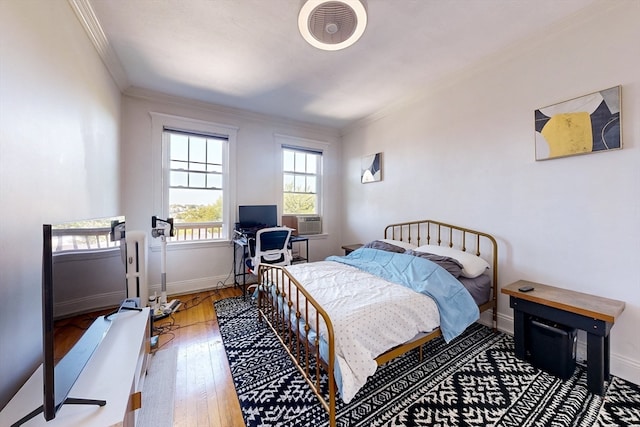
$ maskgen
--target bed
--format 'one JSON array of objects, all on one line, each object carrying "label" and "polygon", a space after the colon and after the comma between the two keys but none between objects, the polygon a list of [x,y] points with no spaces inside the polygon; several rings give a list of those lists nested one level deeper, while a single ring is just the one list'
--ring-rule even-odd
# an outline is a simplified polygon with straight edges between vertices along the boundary
[{"label": "bed", "polygon": [[330,426],[336,426],[336,402],[339,397],[347,404],[377,367],[409,351],[416,350],[422,359],[422,344],[441,336],[448,342],[477,320],[481,312],[492,310],[491,325],[497,328],[497,243],[490,234],[433,220],[422,220],[388,225],[385,229],[383,239],[373,241],[344,257],[330,257],[323,261],[284,267],[261,265],[258,271],[259,282],[257,303],[260,321],[266,322],[274,332],[293,361],[328,413]]}]

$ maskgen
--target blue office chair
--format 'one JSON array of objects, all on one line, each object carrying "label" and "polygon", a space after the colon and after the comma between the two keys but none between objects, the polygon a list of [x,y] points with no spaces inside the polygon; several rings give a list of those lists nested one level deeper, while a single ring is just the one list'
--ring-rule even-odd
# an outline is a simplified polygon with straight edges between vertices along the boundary
[{"label": "blue office chair", "polygon": [[292,256],[289,245],[292,229],[285,227],[272,227],[258,230],[255,239],[251,238],[248,241],[249,253],[249,257],[245,262],[250,273],[256,275],[260,264],[267,264],[283,266],[291,264]]}]

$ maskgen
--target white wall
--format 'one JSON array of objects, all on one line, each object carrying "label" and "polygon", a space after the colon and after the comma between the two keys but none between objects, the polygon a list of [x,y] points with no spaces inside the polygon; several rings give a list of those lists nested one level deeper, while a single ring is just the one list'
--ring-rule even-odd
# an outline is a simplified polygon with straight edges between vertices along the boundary
[{"label": "white wall", "polygon": [[[340,253],[340,244],[341,158],[340,138],[336,130],[293,122],[280,119],[168,96],[136,89],[127,91],[123,99],[124,201],[128,229],[144,230],[148,235],[149,244],[156,246],[149,253],[148,275],[151,292],[160,289],[160,253],[156,245],[160,243],[150,236],[151,218],[154,214],[162,218],[162,212],[153,212],[154,198],[154,145],[162,142],[152,140],[150,112],[160,113],[200,120],[238,128],[236,153],[237,161],[232,167],[236,175],[235,205],[260,204],[277,204],[281,213],[281,195],[279,190],[282,178],[278,158],[280,151],[274,140],[274,135],[280,134],[329,143],[325,152],[324,186],[326,194],[323,216],[326,235],[313,237],[309,244],[310,257],[314,260],[319,260],[331,255]],[[167,290],[169,294],[177,294],[202,289],[218,287],[218,282],[226,280],[227,285],[233,283],[231,273],[233,250],[229,242],[215,244],[195,245],[169,245],[167,252]]]},{"label": "white wall", "polygon": [[66,1],[42,1],[4,0],[0,3],[0,202],[2,209],[0,232],[0,409],[41,362],[41,280],[42,224],[60,222],[90,217],[101,217],[119,214],[119,158],[120,94],[70,7]]},{"label": "white wall", "polygon": [[54,256],[54,263],[53,272],[55,285],[63,282],[64,286],[54,287],[54,315],[56,319],[76,315],[81,312],[92,312],[97,310],[119,306],[126,297],[126,272],[120,249],[116,248],[112,250],[80,253],[62,253]]},{"label": "white wall", "polygon": [[[344,234],[349,242],[365,242],[381,236],[386,223],[430,218],[491,232],[499,241],[500,286],[522,278],[625,301],[626,309],[611,332],[612,372],[640,384],[640,280],[637,271],[640,254],[640,72],[640,1],[622,1],[601,3],[560,25],[543,31],[540,37],[527,41],[460,74],[422,91],[420,97],[377,115],[347,130],[343,138],[344,192]],[[534,160],[534,109],[618,85],[622,85],[623,150],[538,162]],[[360,157],[383,151],[383,182],[363,185],[359,181]],[[512,329],[512,310],[503,294],[498,301],[502,328]]]}]

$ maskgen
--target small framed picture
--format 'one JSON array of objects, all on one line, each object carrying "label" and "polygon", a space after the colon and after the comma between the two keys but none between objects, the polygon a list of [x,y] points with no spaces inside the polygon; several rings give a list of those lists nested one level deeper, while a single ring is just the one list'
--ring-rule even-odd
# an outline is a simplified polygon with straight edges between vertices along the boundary
[{"label": "small framed picture", "polygon": [[382,153],[378,153],[370,155],[364,156],[363,155],[361,163],[361,182],[364,183],[377,182],[382,180]]}]

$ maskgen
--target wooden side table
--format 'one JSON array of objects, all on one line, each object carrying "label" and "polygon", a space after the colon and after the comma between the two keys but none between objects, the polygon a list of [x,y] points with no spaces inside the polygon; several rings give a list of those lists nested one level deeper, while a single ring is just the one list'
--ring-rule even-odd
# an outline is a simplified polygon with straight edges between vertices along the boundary
[{"label": "wooden side table", "polygon": [[362,247],[364,245],[359,243],[358,244],[344,245],[343,244],[342,248],[345,252],[345,256],[350,254],[352,252]]},{"label": "wooden side table", "polygon": [[[510,305],[514,311],[514,332],[515,356],[521,359],[525,359],[528,346],[527,340],[530,324],[529,317],[533,316],[585,331],[587,335],[587,383],[589,391],[602,395],[604,390],[604,381],[609,379],[610,371],[610,352],[609,333],[616,319],[623,311],[625,307],[624,302],[523,280],[519,280],[502,288],[501,292],[510,296]],[[522,286],[532,286],[534,290],[527,292],[518,291]]]}]

